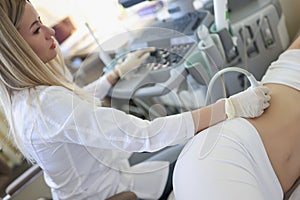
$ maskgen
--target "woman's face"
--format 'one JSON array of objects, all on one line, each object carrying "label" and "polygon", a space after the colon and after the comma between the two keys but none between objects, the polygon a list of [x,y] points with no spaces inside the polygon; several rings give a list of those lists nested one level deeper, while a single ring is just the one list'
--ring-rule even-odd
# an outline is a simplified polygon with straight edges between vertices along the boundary
[{"label": "woman's face", "polygon": [[27,2],[25,6],[23,16],[21,17],[20,24],[18,28],[18,30],[21,35],[37,55],[44,63],[46,63],[53,59],[56,55],[57,53],[55,49],[56,48],[56,44],[54,41],[53,37],[55,33],[53,29],[43,25],[37,12],[30,3]]}]

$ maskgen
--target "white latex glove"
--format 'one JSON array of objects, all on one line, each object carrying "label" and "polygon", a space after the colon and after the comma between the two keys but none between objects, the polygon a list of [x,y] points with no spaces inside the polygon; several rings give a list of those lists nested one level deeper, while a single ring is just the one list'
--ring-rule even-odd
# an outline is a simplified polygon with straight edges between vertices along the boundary
[{"label": "white latex glove", "polygon": [[257,86],[259,87],[252,88],[250,87],[246,90],[237,94],[233,95],[230,97],[225,99],[225,111],[228,118],[229,119],[236,117],[242,117],[253,118],[261,115],[268,106],[269,108],[269,101],[271,98],[269,94],[269,89],[265,86]]},{"label": "white latex glove", "polygon": [[157,49],[154,47],[151,47],[142,49],[132,52],[128,53],[124,61],[116,65],[116,67],[115,67],[119,74],[120,78],[122,78],[126,75],[125,74],[137,68],[150,56],[150,52],[153,52]]}]

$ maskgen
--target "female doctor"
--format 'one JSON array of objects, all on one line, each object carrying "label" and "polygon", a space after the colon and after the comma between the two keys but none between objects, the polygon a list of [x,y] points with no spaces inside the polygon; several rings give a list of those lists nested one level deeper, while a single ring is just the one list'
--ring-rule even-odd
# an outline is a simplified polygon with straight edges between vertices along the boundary
[{"label": "female doctor", "polygon": [[[93,92],[78,87],[66,77],[67,70],[64,66],[54,39],[54,30],[44,25],[41,21],[38,14],[28,0],[0,0],[0,60],[0,79],[1,99],[13,138],[17,146],[27,159],[38,164],[43,170],[46,182],[51,189],[54,199],[104,199],[118,192],[130,190],[136,193],[139,198],[150,199],[158,199],[163,192],[168,174],[168,167],[159,163],[150,163],[146,171],[140,168],[130,167],[127,160],[129,152],[156,151],[164,147],[180,143],[194,136],[197,132],[229,117],[241,116],[246,117],[254,117],[260,115],[268,105],[269,96],[267,87],[258,87],[219,101],[209,106],[189,112],[156,119],[152,121],[143,120],[112,108],[101,107],[100,100],[91,95],[96,91],[96,97],[103,97],[114,82],[115,76],[123,76],[127,71],[137,66],[130,66],[130,59],[121,64],[113,73],[99,79],[94,86]],[[139,60],[145,60],[147,54]],[[234,113],[228,117],[226,113]]]}]

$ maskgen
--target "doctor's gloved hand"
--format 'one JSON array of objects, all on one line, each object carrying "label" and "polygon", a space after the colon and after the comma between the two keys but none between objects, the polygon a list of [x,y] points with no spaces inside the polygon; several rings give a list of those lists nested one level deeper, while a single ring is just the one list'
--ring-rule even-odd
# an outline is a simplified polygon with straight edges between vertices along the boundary
[{"label": "doctor's gloved hand", "polygon": [[265,86],[260,85],[262,86],[254,87],[255,88],[250,87],[246,90],[237,94],[233,95],[230,97],[225,99],[225,111],[228,118],[229,119],[236,117],[241,117],[252,118],[260,116],[269,105],[269,101],[271,98],[269,94],[269,89]]},{"label": "doctor's gloved hand", "polygon": [[139,67],[150,55],[150,53],[155,51],[157,49],[154,47],[150,47],[138,50],[128,53],[124,61],[120,63],[117,64],[116,67],[115,67],[119,74],[120,78],[122,78],[126,75],[125,74]]}]

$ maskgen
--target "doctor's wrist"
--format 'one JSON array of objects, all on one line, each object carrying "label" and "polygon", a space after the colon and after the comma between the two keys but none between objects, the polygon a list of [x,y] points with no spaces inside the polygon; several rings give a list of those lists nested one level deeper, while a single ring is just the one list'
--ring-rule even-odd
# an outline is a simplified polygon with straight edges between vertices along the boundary
[{"label": "doctor's wrist", "polygon": [[114,70],[116,69],[113,70],[110,72],[109,73],[107,76],[107,78],[110,84],[112,85],[116,84],[116,83],[120,78],[120,76],[118,70]]},{"label": "doctor's wrist", "polygon": [[221,98],[223,99],[219,99],[216,103],[212,104],[212,123],[215,124],[222,121],[226,120],[228,117],[226,110],[225,104],[226,106],[226,99],[228,98]]},{"label": "doctor's wrist", "polygon": [[113,70],[111,73],[112,78],[116,80],[119,80],[120,78],[119,71],[117,70]]}]

